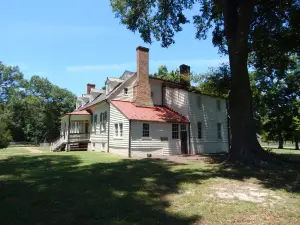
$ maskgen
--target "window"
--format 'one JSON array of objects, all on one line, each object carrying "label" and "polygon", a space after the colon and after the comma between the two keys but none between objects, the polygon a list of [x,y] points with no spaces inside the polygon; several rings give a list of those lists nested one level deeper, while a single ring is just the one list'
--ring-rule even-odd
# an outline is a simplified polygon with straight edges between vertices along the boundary
[{"label": "window", "polygon": [[221,111],[221,102],[218,98],[217,103],[217,110],[220,111]]},{"label": "window", "polygon": [[119,123],[119,127],[120,137],[123,137],[123,124],[121,123]]},{"label": "window", "polygon": [[223,139],[222,138],[222,124],[221,123],[217,123],[217,135],[219,140]]},{"label": "window", "polygon": [[199,122],[197,124],[198,135],[198,139],[202,139],[202,124],[203,123]]},{"label": "window", "polygon": [[105,131],[106,129],[107,116],[107,112],[105,111],[106,112],[102,113],[102,120],[101,131]]},{"label": "window", "polygon": [[142,137],[149,137],[150,136],[149,125],[150,124],[144,123],[143,124]]},{"label": "window", "polygon": [[198,108],[200,108],[201,110],[202,102],[201,96],[197,96],[197,104]]},{"label": "window", "polygon": [[172,124],[172,139],[179,139],[179,125],[177,124]]},{"label": "window", "polygon": [[128,95],[128,88],[124,88],[124,95]]},{"label": "window", "polygon": [[115,137],[118,137],[119,135],[118,128],[118,124],[115,124]]},{"label": "window", "polygon": [[123,124],[121,123],[115,123],[115,137],[123,137]]},{"label": "window", "polygon": [[94,115],[94,122],[93,120],[94,124],[93,123],[94,127],[93,125],[94,129],[93,131],[96,133],[97,119],[97,115]]}]

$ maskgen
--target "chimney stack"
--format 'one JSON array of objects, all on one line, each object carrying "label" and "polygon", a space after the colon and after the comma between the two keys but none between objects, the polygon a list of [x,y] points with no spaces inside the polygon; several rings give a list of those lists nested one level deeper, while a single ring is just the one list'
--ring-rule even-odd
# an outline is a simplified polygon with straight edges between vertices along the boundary
[{"label": "chimney stack", "polygon": [[181,65],[180,66],[180,83],[186,86],[190,86],[190,66],[183,64]]},{"label": "chimney stack", "polygon": [[137,52],[137,80],[136,84],[134,88],[134,92],[135,102],[136,106],[143,107],[154,107],[151,95],[151,88],[149,82],[149,49],[144,47],[139,46],[136,50]]},{"label": "chimney stack", "polygon": [[87,94],[89,95],[91,91],[92,88],[95,88],[96,85],[94,84],[87,84]]}]

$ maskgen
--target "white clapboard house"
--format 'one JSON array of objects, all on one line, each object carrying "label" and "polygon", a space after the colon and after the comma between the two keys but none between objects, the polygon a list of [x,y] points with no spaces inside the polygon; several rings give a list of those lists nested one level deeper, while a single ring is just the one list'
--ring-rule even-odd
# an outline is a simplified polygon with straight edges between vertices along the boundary
[{"label": "white clapboard house", "polygon": [[51,145],[52,151],[83,149],[94,151],[103,151],[130,157],[135,156],[143,157],[161,155],[211,153],[228,152],[228,122],[226,100],[202,94],[189,84],[190,66],[180,65],[181,80],[177,82],[173,82],[149,76],[149,49],[142,47],[137,47],[137,72],[126,71],[118,78],[106,78],[106,90],[97,90],[93,84],[87,84],[87,93],[78,98],[75,111],[67,114],[61,118],[61,137]]}]

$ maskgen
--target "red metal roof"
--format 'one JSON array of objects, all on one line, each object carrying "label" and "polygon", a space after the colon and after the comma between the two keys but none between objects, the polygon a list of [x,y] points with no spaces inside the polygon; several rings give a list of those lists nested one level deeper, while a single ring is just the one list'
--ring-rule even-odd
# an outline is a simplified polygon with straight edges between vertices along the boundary
[{"label": "red metal roof", "polygon": [[146,121],[166,122],[175,123],[189,123],[188,119],[184,116],[166,107],[160,106],[155,106],[152,108],[141,107],[137,107],[134,103],[130,102],[116,101],[114,100],[110,102],[123,113],[128,119]]},{"label": "red metal roof", "polygon": [[89,112],[85,110],[80,110],[82,111],[76,111],[67,113],[66,115],[90,115],[90,113]]}]

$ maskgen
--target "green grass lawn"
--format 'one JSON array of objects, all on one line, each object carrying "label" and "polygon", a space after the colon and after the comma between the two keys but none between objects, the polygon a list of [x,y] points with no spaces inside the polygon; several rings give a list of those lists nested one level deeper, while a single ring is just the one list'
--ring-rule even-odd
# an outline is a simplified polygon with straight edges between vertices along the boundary
[{"label": "green grass lawn", "polygon": [[201,160],[189,161],[180,164],[158,159],[126,159],[106,153],[86,152],[65,152],[55,153],[49,152],[45,148],[42,154],[35,154],[16,149],[7,149],[4,153],[0,152],[0,213],[1,223],[6,225],[15,224],[29,225],[40,224],[46,225],[55,224],[99,224],[103,225],[118,224],[132,225],[139,224],[145,225],[160,224],[275,224],[300,224],[300,168],[293,166],[261,170],[250,168],[238,168]]}]

